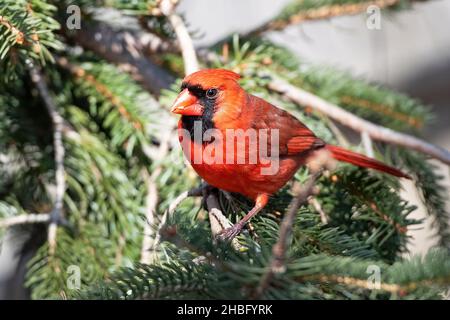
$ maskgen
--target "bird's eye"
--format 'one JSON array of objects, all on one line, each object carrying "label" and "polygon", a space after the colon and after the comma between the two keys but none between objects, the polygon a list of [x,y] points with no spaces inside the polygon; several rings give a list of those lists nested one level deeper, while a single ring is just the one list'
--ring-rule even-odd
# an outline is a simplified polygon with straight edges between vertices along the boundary
[{"label": "bird's eye", "polygon": [[206,92],[206,96],[208,99],[212,99],[216,98],[218,94],[218,90],[213,88],[212,89],[208,89]]}]

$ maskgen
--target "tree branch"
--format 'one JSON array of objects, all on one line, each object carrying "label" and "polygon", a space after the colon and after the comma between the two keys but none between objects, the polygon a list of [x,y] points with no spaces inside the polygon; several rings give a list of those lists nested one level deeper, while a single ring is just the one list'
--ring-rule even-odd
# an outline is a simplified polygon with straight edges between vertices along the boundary
[{"label": "tree branch", "polygon": [[298,181],[295,182],[293,187],[294,193],[294,197],[284,218],[280,227],[279,238],[272,249],[272,256],[268,270],[261,279],[260,283],[255,292],[254,297],[259,298],[269,286],[275,274],[284,272],[286,268],[285,263],[286,254],[289,238],[291,235],[295,217],[301,205],[307,203],[309,196],[313,195],[315,183],[322,173],[322,169],[312,172],[310,177],[302,187]]},{"label": "tree branch", "polygon": [[[146,170],[145,171],[147,184],[146,215],[146,223],[144,227],[144,234],[141,251],[141,263],[146,264],[151,264],[156,257],[154,248],[157,243],[159,243],[159,237],[160,230],[163,224],[160,224],[158,230],[154,230],[154,226],[157,221],[156,210],[158,202],[158,189],[156,184],[156,180],[162,172],[162,167],[158,166],[152,173],[150,176]],[[167,139],[161,141],[156,158],[152,158],[153,161],[159,161],[168,155],[169,147],[169,141]],[[163,216],[164,224],[166,218]]]},{"label": "tree branch", "polygon": [[439,160],[446,164],[450,165],[450,152],[442,148],[410,135],[398,132],[382,126],[374,124],[351,113],[334,104],[328,102],[317,96],[302,89],[292,85],[286,81],[275,77],[267,86],[272,90],[281,93],[297,104],[310,107],[317,110],[344,125],[358,132],[366,132],[372,139],[382,141],[387,143],[401,146],[421,152]]},{"label": "tree branch", "polygon": [[64,156],[65,152],[62,139],[62,133],[64,125],[64,120],[60,115],[48,89],[46,82],[38,68],[34,66],[32,61],[28,60],[27,62],[30,72],[31,79],[37,88],[51,119],[53,126],[53,142],[54,150],[55,172],[55,179],[56,187],[54,204],[54,208],[50,215],[50,224],[48,228],[48,233],[49,251],[51,255],[55,252],[56,246],[57,226],[62,221],[63,215],[63,203],[66,186],[64,163]]},{"label": "tree branch", "polygon": [[381,9],[394,6],[399,3],[399,0],[374,0],[358,3],[353,3],[329,5],[324,5],[313,8],[301,10],[297,13],[293,14],[287,18],[282,18],[268,21],[256,28],[247,32],[244,36],[249,37],[261,36],[264,33],[271,31],[279,31],[293,25],[297,25],[306,21],[328,19],[339,16],[348,15],[355,15],[366,11],[369,6],[374,5]]},{"label": "tree branch", "polygon": [[197,58],[196,52],[191,38],[187,29],[183,21],[180,16],[175,13],[176,2],[172,0],[162,0],[160,3],[160,9],[163,14],[167,17],[173,28],[176,34],[178,41],[182,54],[184,63],[185,75],[188,75],[199,70],[199,64]]},{"label": "tree branch", "polygon": [[[213,240],[216,241],[218,235],[224,230],[228,228],[232,227],[233,224],[227,219],[220,209],[220,205],[218,200],[215,194],[209,193],[206,199],[206,205],[208,212],[210,222],[211,226],[211,231]],[[237,251],[243,251],[243,246],[239,243],[237,238],[233,238],[231,242],[232,247]]]},{"label": "tree branch", "polygon": [[21,224],[45,223],[46,223],[50,221],[50,214],[46,213],[42,213],[44,214],[24,214],[16,216],[8,217],[1,220],[0,221],[0,228],[5,228]]},{"label": "tree branch", "polygon": [[[147,223],[144,229],[144,237],[141,255],[141,263],[150,264],[156,259],[156,247],[161,243],[161,234],[168,218],[174,213],[176,209],[186,198],[191,197],[201,196],[206,185],[203,184],[199,187],[182,193],[171,203],[169,207],[160,218],[157,226],[155,229],[156,221],[156,216],[152,213],[155,211],[151,211],[152,215],[149,220],[149,210],[147,216]],[[154,195],[150,195],[150,193],[157,194],[157,189],[154,180],[160,173],[157,168],[151,176],[157,175],[154,178],[150,177],[149,182],[150,183],[149,190],[149,194],[147,210],[154,208],[156,209],[157,200]]]},{"label": "tree branch", "polygon": [[362,131],[361,134],[361,139],[365,152],[365,154],[369,157],[373,158],[374,156],[374,152],[373,148],[372,141],[367,131]]},{"label": "tree branch", "polygon": [[159,167],[149,176],[147,170],[146,173],[147,188],[146,207],[146,218],[142,243],[141,252],[141,258],[140,262],[144,264],[151,264],[155,257],[153,248],[156,235],[153,229],[156,222],[156,210],[158,202],[158,191],[155,180],[159,176],[161,172],[161,168]]}]

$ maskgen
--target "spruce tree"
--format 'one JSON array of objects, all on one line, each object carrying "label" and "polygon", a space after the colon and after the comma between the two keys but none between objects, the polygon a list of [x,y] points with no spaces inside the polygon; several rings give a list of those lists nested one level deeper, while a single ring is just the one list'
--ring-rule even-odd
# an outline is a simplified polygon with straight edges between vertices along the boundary
[{"label": "spruce tree", "polygon": [[[450,163],[449,152],[429,144],[419,138],[432,119],[431,109],[413,98],[333,69],[301,62],[290,52],[264,38],[266,32],[304,21],[363,12],[372,3],[386,10],[408,9],[412,0],[325,0],[317,1],[295,0],[269,22],[244,35],[233,34],[209,48],[194,51],[183,17],[176,13],[176,0],[131,0],[1,0],[0,20],[0,238],[14,230],[29,233],[31,242],[38,245],[27,265],[24,283],[33,298],[118,299],[166,299],[183,298],[206,299],[441,299],[450,284],[450,217],[445,207],[447,192],[430,158]],[[243,88],[292,113],[326,141],[364,153],[363,144],[351,144],[336,124],[338,119],[303,102],[300,93],[308,92],[321,102],[331,104],[394,134],[402,133],[400,140],[377,136],[367,130],[375,158],[400,168],[411,175],[437,231],[438,245],[423,257],[406,258],[409,228],[422,224],[408,215],[416,209],[400,196],[401,182],[389,176],[343,164],[313,180],[307,168],[299,170],[291,183],[281,190],[235,241],[227,244],[216,240],[217,219],[224,223],[236,222],[253,204],[243,197],[218,190],[199,191],[200,179],[184,161],[175,130],[177,118],[168,112],[185,74],[206,67],[230,69],[240,74]],[[273,248],[280,244],[284,246],[280,256]],[[411,147],[409,138],[420,142],[416,148]],[[297,194],[299,184],[305,195]]]}]

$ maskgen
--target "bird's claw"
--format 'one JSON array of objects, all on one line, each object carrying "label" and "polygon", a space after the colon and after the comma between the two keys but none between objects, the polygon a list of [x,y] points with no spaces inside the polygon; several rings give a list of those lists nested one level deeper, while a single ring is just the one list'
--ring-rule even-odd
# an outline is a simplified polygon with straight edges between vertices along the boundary
[{"label": "bird's claw", "polygon": [[238,223],[234,225],[233,226],[223,230],[217,235],[217,238],[222,241],[232,241],[242,230],[243,226]]}]

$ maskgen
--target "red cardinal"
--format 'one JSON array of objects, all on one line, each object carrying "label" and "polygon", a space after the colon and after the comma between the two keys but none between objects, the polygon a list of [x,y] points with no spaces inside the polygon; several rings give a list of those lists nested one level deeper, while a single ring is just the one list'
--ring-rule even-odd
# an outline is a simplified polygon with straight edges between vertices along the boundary
[{"label": "red cardinal", "polygon": [[[300,167],[315,157],[318,150],[327,150],[332,158],[358,166],[375,169],[395,176],[408,178],[408,176],[400,171],[368,157],[336,146],[327,144],[292,115],[262,99],[245,92],[236,81],[241,77],[232,71],[221,69],[206,69],[191,74],[183,80],[180,93],[172,108],[172,112],[182,115],[178,125],[179,137],[185,154],[195,171],[209,184],[226,191],[239,193],[255,201],[255,205],[249,213],[231,228],[224,230],[221,236],[226,239],[231,239],[239,233],[247,222],[266,205],[270,197],[286,184]],[[256,162],[248,161],[255,149],[251,149],[252,140],[242,146],[235,143],[234,136],[231,147],[227,146],[227,129],[253,130],[258,133],[263,129],[269,132],[278,129],[278,169],[275,174],[262,173],[262,169],[268,167],[267,160],[259,156]],[[207,152],[221,161],[211,161],[195,158],[196,154],[203,154]],[[268,138],[263,142],[258,134],[253,146],[267,142],[269,150],[274,142]],[[201,134],[207,135],[208,131],[214,130],[214,134],[205,139]],[[244,150],[244,157],[237,155],[240,148]],[[200,140],[196,135],[196,130],[200,131]]]}]

